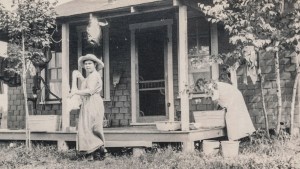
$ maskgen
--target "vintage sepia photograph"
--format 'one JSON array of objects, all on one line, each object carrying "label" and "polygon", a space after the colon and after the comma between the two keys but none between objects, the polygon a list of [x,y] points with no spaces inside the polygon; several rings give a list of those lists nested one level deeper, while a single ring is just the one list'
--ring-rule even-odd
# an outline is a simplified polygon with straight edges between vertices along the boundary
[{"label": "vintage sepia photograph", "polygon": [[213,169],[300,169],[300,0],[0,0],[0,168],[35,169]]}]

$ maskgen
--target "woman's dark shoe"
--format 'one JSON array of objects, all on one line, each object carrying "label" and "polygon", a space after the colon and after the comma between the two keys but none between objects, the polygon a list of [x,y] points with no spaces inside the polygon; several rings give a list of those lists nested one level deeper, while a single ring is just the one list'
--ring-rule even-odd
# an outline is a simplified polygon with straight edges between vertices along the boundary
[{"label": "woman's dark shoe", "polygon": [[106,155],[107,151],[104,146],[102,146],[99,148],[100,150],[101,155]]},{"label": "woman's dark shoe", "polygon": [[90,154],[86,156],[86,159],[89,161],[94,161],[94,157],[93,154]]},{"label": "woman's dark shoe", "polygon": [[94,159],[97,160],[104,160],[106,156],[107,150],[103,147],[105,146],[102,146],[94,152]]}]

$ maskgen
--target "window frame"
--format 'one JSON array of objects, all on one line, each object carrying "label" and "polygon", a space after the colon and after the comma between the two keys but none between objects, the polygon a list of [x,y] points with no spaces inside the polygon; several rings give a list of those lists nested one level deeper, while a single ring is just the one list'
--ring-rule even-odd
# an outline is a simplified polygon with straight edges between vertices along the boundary
[{"label": "window frame", "polygon": [[[60,82],[62,86],[62,78],[60,79],[51,80],[50,77],[49,70],[56,69],[62,69],[62,65],[58,66],[58,67],[53,67],[49,68],[49,63],[44,70],[43,68],[42,72],[41,70],[41,76],[45,81],[45,82],[48,86],[50,89],[50,85],[48,85],[52,82]],[[59,100],[55,99],[50,99],[49,97],[49,93],[45,91],[45,86],[41,81],[41,87],[42,91],[41,93],[40,104],[60,104],[61,102]],[[62,59],[62,52],[51,51],[52,57],[52,59],[55,58],[55,66],[59,63],[58,62],[56,59],[56,56],[59,52],[60,58],[58,59]],[[62,96],[59,97],[62,98]],[[57,76],[58,78],[58,73]],[[62,90],[61,88],[60,90]]]},{"label": "window frame", "polygon": [[[218,53],[218,35],[217,24],[213,24],[208,22],[209,26],[208,34],[207,35],[209,42],[209,55],[217,55]],[[216,63],[215,63],[210,66],[210,79],[218,81],[219,73],[219,65]],[[208,97],[208,95],[204,93],[192,92],[190,94],[190,98]],[[197,22],[197,26],[193,33],[196,33],[196,36],[197,42],[199,38],[201,36],[203,35],[198,33],[199,28],[198,25],[199,25]],[[192,76],[192,73],[195,73],[195,70],[189,67],[188,70],[188,76]],[[196,19],[201,17],[189,17],[188,20],[191,19]],[[188,41],[187,39],[187,44],[189,41],[189,34],[191,33],[188,33],[187,35]],[[191,86],[193,84],[190,84],[190,79],[189,81],[189,85]],[[189,54],[187,54],[188,56],[186,57],[190,58],[189,55]],[[189,22],[186,23],[189,24]],[[197,43],[197,45],[198,45],[198,41]],[[189,52],[189,47],[188,50]],[[190,67],[190,62],[189,65]],[[199,35],[199,37],[197,36]]]}]

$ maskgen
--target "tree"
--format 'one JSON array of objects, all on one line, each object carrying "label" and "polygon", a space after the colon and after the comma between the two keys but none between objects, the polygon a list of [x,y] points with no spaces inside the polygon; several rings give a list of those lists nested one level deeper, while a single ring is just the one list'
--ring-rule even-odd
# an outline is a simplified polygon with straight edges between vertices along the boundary
[{"label": "tree", "polygon": [[[282,107],[282,102],[280,78],[279,55],[286,51],[295,52],[299,54],[299,49],[296,47],[300,40],[299,31],[300,25],[299,20],[300,10],[299,5],[299,0],[291,0],[287,3],[283,0],[255,0],[251,1],[247,0],[214,0],[212,6],[209,5],[199,4],[199,8],[208,16],[208,20],[213,23],[220,22],[224,24],[226,29],[230,34],[230,43],[235,44],[235,51],[231,53],[231,57],[234,57],[239,63],[241,59],[246,60],[247,67],[253,68],[255,72],[257,68],[257,57],[244,58],[243,51],[244,47],[252,46],[260,58],[260,53],[265,52],[271,52],[274,54],[275,64],[278,105],[276,132],[279,133],[280,127]],[[262,74],[260,74],[261,82],[263,79]],[[267,115],[265,112],[265,117],[267,120]],[[267,126],[268,121],[265,120]],[[260,73],[259,68],[257,73]]]},{"label": "tree", "polygon": [[9,41],[10,45],[15,46],[12,50],[7,53],[10,58],[15,58],[18,63],[16,67],[13,68],[15,72],[19,73],[21,77],[23,91],[25,104],[26,118],[26,147],[30,149],[30,132],[28,128],[28,119],[29,113],[27,99],[27,74],[30,69],[29,68],[32,63],[32,57],[35,56],[39,56],[39,60],[43,61],[44,57],[44,50],[50,48],[51,40],[51,36],[50,31],[54,28],[55,24],[56,14],[54,10],[54,6],[55,6],[57,2],[51,3],[47,0],[20,0],[13,6],[16,8],[15,11],[11,12],[5,9],[1,3],[0,6],[0,29],[7,32],[9,37]]}]

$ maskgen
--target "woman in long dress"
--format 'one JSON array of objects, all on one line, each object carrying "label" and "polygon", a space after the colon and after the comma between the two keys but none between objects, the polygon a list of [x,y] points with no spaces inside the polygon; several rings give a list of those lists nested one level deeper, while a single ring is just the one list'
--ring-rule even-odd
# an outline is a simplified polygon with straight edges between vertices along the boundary
[{"label": "woman in long dress", "polygon": [[226,122],[227,133],[228,139],[232,141],[235,140],[251,135],[255,130],[242,94],[238,89],[238,88],[230,84],[222,82],[215,82],[208,84],[211,87],[207,87],[212,90],[211,94],[212,96],[212,100],[217,102],[221,107],[226,108],[225,122]]},{"label": "woman in long dress", "polygon": [[102,82],[101,75],[97,72],[104,67],[104,63],[93,54],[88,54],[80,57],[78,61],[79,65],[86,70],[87,77],[83,78],[79,72],[77,77],[82,80],[81,88],[80,90],[72,91],[71,96],[76,95],[80,95],[82,99],[82,102],[80,110],[78,125],[78,140],[77,147],[78,151],[84,154],[88,155],[89,160],[93,160],[92,153],[99,149],[103,153],[105,152],[104,145],[103,121],[104,113],[104,109],[103,100],[99,92],[102,90]]}]

